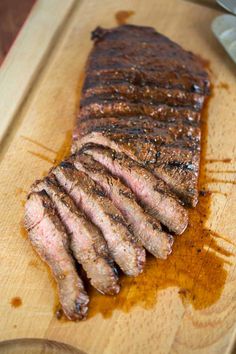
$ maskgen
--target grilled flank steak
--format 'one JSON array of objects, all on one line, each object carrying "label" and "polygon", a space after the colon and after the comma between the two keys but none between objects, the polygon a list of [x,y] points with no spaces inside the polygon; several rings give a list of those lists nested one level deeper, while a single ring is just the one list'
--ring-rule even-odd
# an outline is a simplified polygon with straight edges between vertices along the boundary
[{"label": "grilled flank steak", "polygon": [[78,320],[86,317],[89,299],[76,267],[76,261],[83,267],[92,285],[103,294],[114,295],[120,291],[117,267],[129,276],[136,276],[141,273],[145,265],[145,249],[155,257],[164,259],[170,254],[175,234],[182,234],[188,225],[188,212],[186,207],[195,207],[198,201],[198,181],[200,157],[201,125],[201,113],[205,99],[209,94],[210,82],[199,58],[149,27],[124,25],[110,30],[98,27],[92,34],[94,45],[87,62],[79,113],[73,135],[72,155],[51,170],[46,178],[33,184],[26,204],[25,223],[32,244],[43,260],[48,263],[57,282],[62,309],[69,319]]}]

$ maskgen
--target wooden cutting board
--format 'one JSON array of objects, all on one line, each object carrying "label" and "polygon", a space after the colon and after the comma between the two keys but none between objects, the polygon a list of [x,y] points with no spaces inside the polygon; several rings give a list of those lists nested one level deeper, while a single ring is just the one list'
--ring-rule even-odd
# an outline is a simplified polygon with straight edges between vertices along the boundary
[{"label": "wooden cutting board", "polygon": [[[9,96],[2,100],[4,87],[0,87],[2,112],[11,106],[14,116],[1,147],[0,186],[1,205],[0,242],[0,340],[20,338],[45,338],[70,344],[87,353],[119,354],[128,352],[132,354],[151,353],[202,353],[233,353],[236,330],[236,274],[235,270],[236,250],[236,190],[235,185],[236,159],[236,68],[211,33],[210,23],[220,13],[214,9],[178,0],[139,0],[102,1],[90,0],[88,1],[72,1],[65,9],[66,16],[61,16],[56,27],[60,29],[47,43],[44,55],[41,55],[33,72],[26,71],[32,69],[30,56],[25,59],[23,70],[15,70],[10,79],[14,90],[19,93],[22,82],[27,77],[27,87],[24,92],[24,97],[17,98],[17,103]],[[178,287],[172,285],[154,293],[151,306],[135,305],[130,308],[128,312],[123,308],[113,311],[109,318],[105,318],[99,313],[80,323],[57,320],[54,314],[55,296],[55,287],[45,265],[40,260],[32,249],[22,230],[21,222],[24,202],[27,191],[34,180],[43,176],[56,160],[57,162],[68,151],[69,141],[78,105],[82,71],[91,46],[90,33],[97,25],[108,27],[116,25],[115,14],[121,10],[134,11],[133,15],[129,18],[129,23],[152,26],[178,43],[209,60],[214,92],[208,108],[208,141],[206,154],[209,164],[207,172],[210,176],[208,188],[217,192],[211,195],[211,214],[208,219],[208,226],[222,236],[216,238],[217,244],[230,253],[223,265],[227,277],[218,296],[208,307],[195,306],[190,302],[181,300]],[[38,36],[36,43],[33,36],[31,43],[32,47],[44,45],[47,38]],[[203,263],[193,285],[197,284],[208,265]],[[209,288],[217,286],[218,276],[209,279]],[[127,302],[133,295],[127,290]],[[36,32],[39,28],[35,22],[33,27]],[[56,10],[52,18],[58,18]],[[19,60],[19,68],[24,64]],[[1,121],[6,116],[1,115]],[[189,270],[183,268],[183,273]]]}]

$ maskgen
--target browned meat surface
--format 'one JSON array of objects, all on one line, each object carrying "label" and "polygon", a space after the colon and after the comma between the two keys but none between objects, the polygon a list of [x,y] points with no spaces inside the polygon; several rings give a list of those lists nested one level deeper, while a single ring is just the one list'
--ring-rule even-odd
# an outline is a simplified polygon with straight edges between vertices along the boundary
[{"label": "browned meat surface", "polygon": [[70,254],[68,243],[68,236],[53,207],[52,203],[46,193],[44,192],[35,192],[30,194],[25,206],[25,226],[28,231],[31,242],[34,248],[40,256],[50,267],[57,282],[60,301],[64,312],[69,319],[76,320],[80,320],[86,317],[89,299],[84,289],[83,284],[76,271],[73,259]]},{"label": "browned meat surface", "polygon": [[198,199],[197,183],[198,181],[200,154],[200,116],[205,98],[209,93],[210,86],[208,76],[202,65],[201,60],[191,53],[184,50],[178,45],[149,27],[143,27],[124,25],[111,30],[97,28],[93,34],[95,44],[87,63],[85,80],[82,93],[80,111],[74,136],[75,140],[74,151],[79,150],[84,144],[92,142],[101,145],[109,146],[115,150],[124,153],[139,162],[168,184],[169,188],[187,205],[195,206]]},{"label": "browned meat surface", "polygon": [[64,162],[52,171],[60,184],[73,199],[80,208],[87,216],[102,232],[104,237],[107,242],[108,248],[113,258],[120,267],[126,274],[135,276],[142,272],[145,261],[145,252],[143,248],[137,244],[133,234],[129,230],[121,213],[106,196],[101,187],[92,180],[89,176],[82,172],[76,170],[72,163],[68,162]]},{"label": "browned meat surface", "polygon": [[94,159],[102,164],[113,174],[120,178],[134,193],[142,204],[146,207],[148,211],[158,219],[173,232],[180,234],[184,231],[187,226],[188,220],[187,212],[184,207],[180,205],[176,199],[166,193],[159,187],[159,182],[162,186],[162,181],[158,181],[156,177],[142,166],[124,154],[118,153],[108,148],[96,146],[89,147],[85,150],[87,154],[90,154]]},{"label": "browned meat surface", "polygon": [[74,256],[83,267],[87,274],[88,279],[90,279],[92,285],[101,292],[111,295],[117,294],[119,291],[119,286],[117,283],[117,278],[108,250],[107,245],[101,233],[78,209],[70,197],[59,186],[55,178],[51,175],[42,181],[37,182],[33,189],[36,190],[45,190],[52,201],[59,215],[61,220],[66,227],[67,231],[70,236],[70,247]]},{"label": "browned meat surface", "polygon": [[171,247],[173,242],[173,237],[162,231],[160,223],[154,218],[144,211],[136,201],[134,195],[131,190],[124,185],[119,179],[113,176],[99,163],[90,156],[86,154],[80,154],[75,157],[74,165],[75,165],[77,169],[84,172],[102,187],[106,194],[112,201],[117,208],[121,211],[126,220],[131,226],[134,234],[145,248],[156,257],[162,258],[166,258],[171,251]]}]

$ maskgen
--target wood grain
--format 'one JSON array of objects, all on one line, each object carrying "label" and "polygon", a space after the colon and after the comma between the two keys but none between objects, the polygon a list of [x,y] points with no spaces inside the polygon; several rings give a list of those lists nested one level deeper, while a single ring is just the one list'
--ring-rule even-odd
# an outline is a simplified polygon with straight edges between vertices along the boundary
[{"label": "wood grain", "polygon": [[9,54],[2,64],[0,71],[0,90],[1,94],[0,115],[0,143],[5,135],[16,113],[19,108],[43,64],[44,57],[49,54],[49,50],[52,46],[57,34],[63,25],[76,0],[70,0],[58,2],[58,0],[39,0],[35,5],[29,18],[26,24],[22,29],[13,45]]},{"label": "wood grain", "polygon": [[[227,168],[235,172],[236,142],[235,138],[236,124],[236,107],[235,94],[236,90],[235,67],[215,39],[210,30],[210,22],[218,15],[217,11],[179,0],[148,0],[144,2],[136,0],[122,0],[118,2],[107,0],[100,2],[92,0],[78,2],[68,25],[61,35],[23,108],[16,117],[17,124],[13,125],[10,134],[5,141],[7,148],[2,151],[0,171],[1,219],[1,246],[0,250],[1,268],[0,279],[1,283],[0,294],[0,336],[2,340],[23,337],[31,337],[46,338],[67,343],[91,354],[149,353],[168,354],[216,354],[231,353],[235,337],[236,299],[235,246],[230,245],[233,254],[227,267],[228,277],[221,298],[209,308],[197,312],[190,304],[183,305],[178,294],[178,289],[173,287],[158,292],[156,305],[148,311],[137,306],[128,314],[116,310],[111,318],[105,319],[98,315],[84,322],[79,323],[61,322],[56,319],[53,313],[55,291],[46,267],[34,253],[29,243],[20,233],[20,223],[23,213],[22,202],[30,185],[36,178],[40,178],[51,166],[56,151],[60,150],[67,132],[72,129],[78,103],[78,86],[86,58],[91,47],[90,32],[98,25],[110,27],[115,25],[114,14],[119,10],[128,10],[136,12],[130,19],[131,23],[152,26],[187,48],[209,59],[214,83],[214,96],[211,100],[209,110],[209,137],[207,153],[208,158],[220,159],[229,158],[233,160]],[[236,215],[236,192],[235,183],[213,183],[215,188],[227,193],[227,197],[216,193],[212,198],[212,212],[208,224],[212,229],[219,232],[235,243]],[[235,173],[228,174],[223,172],[217,174],[219,180],[235,180]],[[12,309],[11,299],[17,296],[22,299],[22,306]],[[224,168],[222,162],[215,162],[210,166],[217,171]],[[29,151],[46,156],[44,161]],[[221,247],[226,245],[225,240],[218,240]],[[41,146],[35,144],[27,138],[40,142]],[[227,84],[229,89],[224,88],[222,82]]]}]

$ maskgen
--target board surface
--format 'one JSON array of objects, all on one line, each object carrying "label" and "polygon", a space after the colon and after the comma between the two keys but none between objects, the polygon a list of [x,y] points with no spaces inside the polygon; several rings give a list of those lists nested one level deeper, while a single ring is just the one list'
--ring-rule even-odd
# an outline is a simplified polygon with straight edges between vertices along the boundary
[{"label": "board surface", "polygon": [[[0,262],[0,340],[19,338],[45,338],[70,344],[87,353],[119,354],[128,352],[132,354],[147,353],[182,353],[187,354],[220,353],[232,353],[236,332],[236,274],[235,270],[236,250],[236,189],[235,184],[236,162],[236,67],[227,56],[210,31],[210,23],[220,13],[215,10],[179,0],[141,0],[99,1],[78,1],[43,68],[40,75],[33,85],[23,107],[17,114],[0,151],[0,212],[1,218],[0,229],[1,233]],[[224,236],[225,239],[218,239],[219,245],[233,253],[225,266],[228,274],[220,300],[203,310],[195,310],[190,303],[183,304],[175,286],[157,292],[155,304],[148,310],[138,306],[132,308],[130,312],[114,311],[110,318],[104,318],[99,314],[81,323],[58,321],[54,316],[55,288],[45,266],[33,251],[22,230],[22,220],[24,201],[31,183],[45,174],[55,161],[59,160],[66,153],[79,101],[79,90],[84,64],[92,44],[90,40],[90,32],[98,25],[109,27],[116,25],[115,14],[121,10],[135,11],[129,19],[129,23],[152,26],[187,49],[191,50],[209,60],[214,90],[209,106],[207,158],[212,160],[209,170],[212,177],[209,183],[211,188],[220,192],[211,195],[211,215],[208,221],[209,227]]]}]

